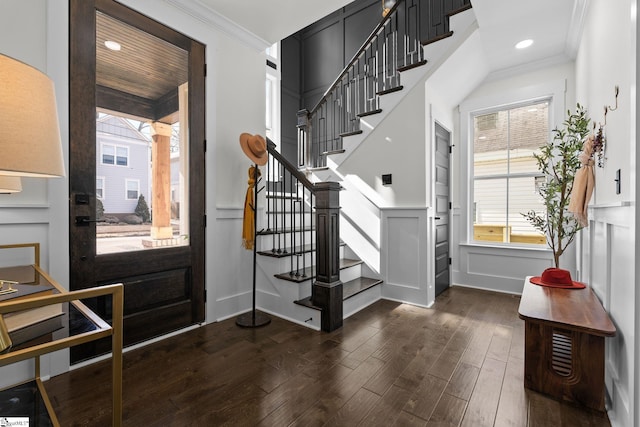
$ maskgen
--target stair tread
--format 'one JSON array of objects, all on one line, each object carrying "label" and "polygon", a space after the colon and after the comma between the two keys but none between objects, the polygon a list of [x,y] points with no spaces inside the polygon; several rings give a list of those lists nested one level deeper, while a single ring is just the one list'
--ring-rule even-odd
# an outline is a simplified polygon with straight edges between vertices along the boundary
[{"label": "stair tread", "polygon": [[339,154],[343,153],[347,150],[343,149],[339,149],[341,150],[332,150],[323,152],[322,155],[326,155]]},{"label": "stair tread", "polygon": [[[274,258],[282,258],[304,253],[315,251],[314,247],[310,244],[303,247],[292,248],[288,247],[283,249],[281,248],[279,252],[275,249],[257,251],[257,254]],[[343,246],[345,245],[342,241],[339,246]]]},{"label": "stair tread", "polygon": [[[294,272],[282,273],[276,274],[275,277],[285,280],[294,282],[299,283],[315,278],[315,266],[311,266],[305,268],[300,271],[298,275],[292,274]],[[339,267],[341,270],[350,267],[364,263],[360,260],[341,258]]]},{"label": "stair tread", "polygon": [[343,283],[343,301],[377,285],[382,283],[383,281],[379,279],[364,277],[359,277],[350,281]]},{"label": "stair tread", "polygon": [[267,235],[287,233],[295,232],[308,231],[314,231],[314,227],[308,226],[303,227],[297,227],[293,228],[289,227],[282,229],[282,228],[277,230],[273,229],[264,229],[257,232],[256,231],[256,235],[264,236]]},{"label": "stair tread", "polygon": [[424,41],[421,41],[421,44],[424,46],[428,45],[452,36],[453,35],[453,31],[448,31],[448,32]]},{"label": "stair tread", "polygon": [[358,117],[366,117],[366,116],[378,114],[382,112],[382,109],[374,109],[376,110],[372,110],[364,112],[357,114]]},{"label": "stair tread", "polygon": [[338,136],[342,137],[344,137],[361,134],[364,132],[361,130],[355,130],[357,131],[353,131],[342,133]]},{"label": "stair tread", "polygon": [[294,301],[294,303],[303,306],[314,309],[315,310],[322,311],[322,308],[315,305],[313,303],[311,299],[311,296],[304,298],[303,299]]},{"label": "stair tread", "polygon": [[380,91],[376,93],[379,96],[403,90],[403,85],[400,85],[398,86]]},{"label": "stair tread", "polygon": [[411,69],[419,67],[423,65],[427,64],[427,60],[423,60],[412,64],[403,66],[398,68],[397,70],[400,72],[407,71]]},{"label": "stair tread", "polygon": [[450,17],[459,13],[463,12],[472,8],[472,4],[470,3],[467,4],[457,9],[451,11],[446,14],[447,17]]},{"label": "stair tread", "polygon": [[290,200],[288,199],[295,200],[300,200],[299,196],[293,193],[281,193],[267,192],[265,197],[272,199],[281,199]]}]

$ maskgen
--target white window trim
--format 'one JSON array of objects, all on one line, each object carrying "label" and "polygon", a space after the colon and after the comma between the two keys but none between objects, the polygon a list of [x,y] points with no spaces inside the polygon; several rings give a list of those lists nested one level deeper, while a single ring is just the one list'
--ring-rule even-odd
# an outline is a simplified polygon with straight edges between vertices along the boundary
[{"label": "white window trim", "polygon": [[[100,164],[107,166],[126,167],[128,168],[130,164],[130,151],[128,146],[110,143],[106,143],[102,142],[101,145],[100,160]],[[114,148],[114,163],[112,164],[104,162],[104,146],[109,146]],[[117,160],[118,157],[117,152],[118,148],[125,148],[127,155],[126,153],[127,165],[118,165]]]},{"label": "white window trim", "polygon": [[100,180],[102,181],[102,188],[101,186],[102,192],[102,196],[98,197],[97,194],[97,182],[96,185],[96,197],[101,200],[104,200],[106,195],[106,178],[103,176],[97,176],[95,181]]},{"label": "white window trim", "polygon": [[461,150],[460,163],[461,167],[460,186],[461,195],[466,204],[461,210],[461,218],[460,243],[467,245],[477,245],[485,247],[503,247],[514,248],[519,247],[523,249],[540,250],[539,245],[521,245],[512,243],[490,242],[476,242],[473,238],[473,227],[471,219],[473,215],[473,180],[473,116],[492,112],[529,102],[549,100],[549,138],[552,138],[552,129],[561,125],[565,118],[566,104],[565,100],[566,88],[566,79],[556,81],[513,89],[478,98],[470,99],[460,105],[460,137],[466,145],[466,149]]},{"label": "white window trim", "polygon": [[[138,200],[138,199],[140,195],[140,180],[138,179],[125,179],[125,200]],[[128,191],[129,183],[132,182],[136,183],[137,189],[137,197],[135,198],[129,198],[128,195]]]}]

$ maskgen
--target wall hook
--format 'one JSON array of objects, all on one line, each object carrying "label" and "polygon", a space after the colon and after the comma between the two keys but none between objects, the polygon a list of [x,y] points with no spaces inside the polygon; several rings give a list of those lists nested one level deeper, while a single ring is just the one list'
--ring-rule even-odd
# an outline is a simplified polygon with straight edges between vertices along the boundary
[{"label": "wall hook", "polygon": [[615,107],[609,106],[604,105],[604,124],[601,123],[600,126],[602,127],[606,126],[606,121],[608,112],[617,110],[618,106],[618,104],[619,86],[617,84],[614,89],[615,101]]}]

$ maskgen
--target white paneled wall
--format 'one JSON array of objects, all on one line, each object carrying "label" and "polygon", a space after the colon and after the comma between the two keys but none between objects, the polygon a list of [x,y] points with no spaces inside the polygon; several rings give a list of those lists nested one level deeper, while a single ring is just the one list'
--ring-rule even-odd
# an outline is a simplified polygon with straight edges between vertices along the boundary
[{"label": "white paneled wall", "polygon": [[429,216],[430,208],[396,208],[396,209],[382,209],[381,272],[385,282],[382,291],[382,297],[388,299],[420,305],[428,306],[433,303],[435,296],[433,277],[434,262],[433,258],[434,252],[431,240],[433,233],[428,231],[433,219]]},{"label": "white paneled wall", "polygon": [[635,375],[635,347],[634,308],[636,292],[634,281],[635,274],[634,227],[635,207],[626,202],[612,206],[590,207],[589,212],[589,227],[583,231],[581,243],[581,279],[590,285],[600,299],[615,325],[617,330],[616,337],[606,339],[605,378],[609,404],[608,414],[613,426],[633,426],[635,386],[633,379]]}]

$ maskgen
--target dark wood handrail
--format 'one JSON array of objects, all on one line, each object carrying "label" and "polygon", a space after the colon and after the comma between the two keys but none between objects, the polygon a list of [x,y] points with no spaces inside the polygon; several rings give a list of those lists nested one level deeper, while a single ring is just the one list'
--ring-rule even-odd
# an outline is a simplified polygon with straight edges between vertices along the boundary
[{"label": "dark wood handrail", "polygon": [[397,0],[393,6],[389,11],[384,18],[376,27],[362,45],[332,84],[325,92],[322,97],[310,111],[310,115],[314,114],[321,105],[325,102],[327,98],[342,79],[349,71],[358,60],[361,54],[366,50],[369,45],[375,38],[380,30],[383,29],[387,21],[390,20],[399,6],[404,0]]},{"label": "dark wood handrail", "polygon": [[315,185],[301,172],[289,161],[280,153],[276,149],[276,144],[268,138],[266,138],[267,142],[267,149],[269,153],[272,157],[276,159],[296,178],[308,189],[313,193],[315,193]]}]

